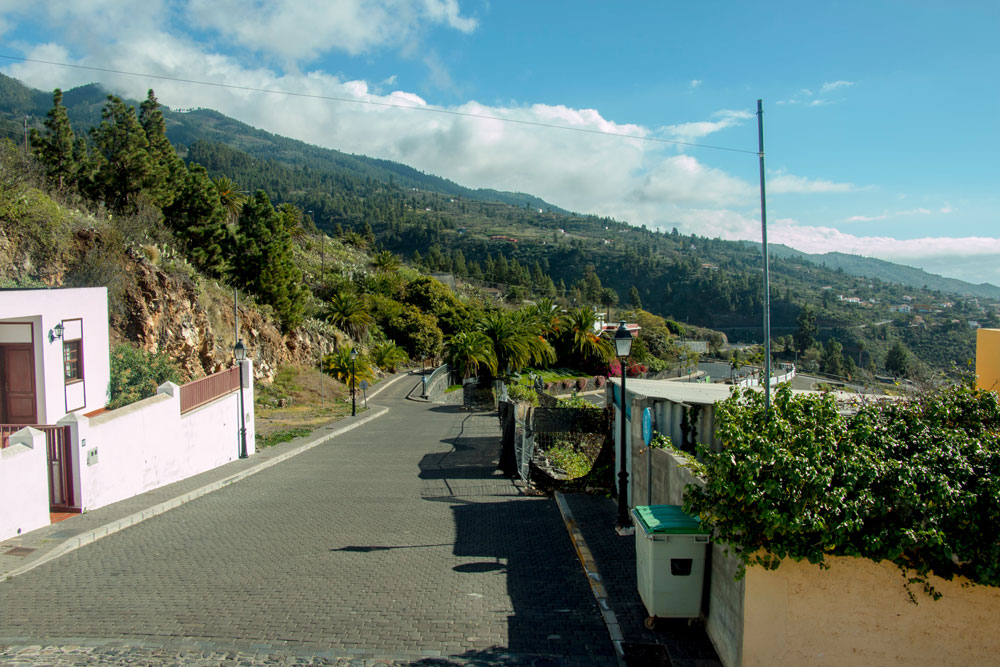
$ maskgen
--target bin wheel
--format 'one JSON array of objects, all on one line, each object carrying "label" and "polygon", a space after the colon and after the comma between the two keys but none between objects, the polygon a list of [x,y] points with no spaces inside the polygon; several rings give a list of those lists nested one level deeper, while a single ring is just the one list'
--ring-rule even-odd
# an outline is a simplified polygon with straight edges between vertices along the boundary
[{"label": "bin wheel", "polygon": [[644,622],[645,628],[649,630],[654,630],[656,625],[657,617],[655,616],[647,616]]}]

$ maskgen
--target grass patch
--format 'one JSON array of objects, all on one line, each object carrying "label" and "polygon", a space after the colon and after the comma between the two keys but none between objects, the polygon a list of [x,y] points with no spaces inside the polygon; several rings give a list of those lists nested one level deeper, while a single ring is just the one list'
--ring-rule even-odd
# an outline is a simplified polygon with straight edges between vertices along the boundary
[{"label": "grass patch", "polygon": [[529,385],[531,382],[531,373],[540,376],[543,382],[555,382],[568,379],[587,378],[593,377],[589,374],[580,372],[576,370],[564,368],[548,369],[542,370],[527,368],[522,372],[518,381],[519,384]]},{"label": "grass patch", "polygon": [[263,437],[257,439],[257,450],[262,449],[277,445],[312,433],[312,428],[300,427],[298,428],[286,429],[273,432]]},{"label": "grass patch", "polygon": [[588,474],[594,462],[586,455],[568,443],[557,443],[545,451],[545,455],[555,468],[561,469],[570,478],[578,478]]},{"label": "grass patch", "polygon": [[451,385],[446,389],[445,393],[448,393],[456,391],[461,390],[463,386],[462,384],[453,384],[455,385]]}]

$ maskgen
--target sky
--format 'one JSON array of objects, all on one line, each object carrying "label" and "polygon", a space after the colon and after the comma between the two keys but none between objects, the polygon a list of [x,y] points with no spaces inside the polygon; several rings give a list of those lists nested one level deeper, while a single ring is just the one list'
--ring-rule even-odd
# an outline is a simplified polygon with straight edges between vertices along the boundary
[{"label": "sky", "polygon": [[112,0],[0,0],[0,71],[42,91],[97,82],[123,96],[141,99],[149,88],[171,109],[213,108],[256,127],[322,146],[397,161],[466,185],[531,193],[568,210],[613,217],[637,225],[733,240],[761,239],[757,99],[763,100],[768,240],[812,253],[836,251],[881,258],[976,283],[1000,284],[1000,85],[1000,3],[962,1],[714,2],[557,0],[145,0],[141,4]]}]

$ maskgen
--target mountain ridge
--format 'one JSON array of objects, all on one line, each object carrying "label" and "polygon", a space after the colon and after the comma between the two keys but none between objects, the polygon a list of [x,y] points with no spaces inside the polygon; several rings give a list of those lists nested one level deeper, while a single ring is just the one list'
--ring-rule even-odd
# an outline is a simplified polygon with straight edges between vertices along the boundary
[{"label": "mountain ridge", "polygon": [[[273,160],[296,168],[327,171],[342,170],[358,177],[368,178],[404,189],[424,190],[481,202],[495,202],[567,216],[579,216],[528,193],[498,191],[487,188],[471,189],[445,178],[426,173],[401,163],[324,148],[259,129],[212,109],[173,110],[164,105],[163,110],[169,139],[183,151],[198,141],[221,143],[261,160]],[[960,295],[1000,299],[1000,287],[987,283],[975,284],[930,273],[920,269],[879,259],[836,252],[815,255],[777,244],[770,244],[769,251],[772,255],[844,272],[854,276],[878,279],[909,287],[943,291]],[[17,138],[23,130],[16,118],[19,114],[31,114],[37,119],[44,116],[51,104],[50,94],[24,86],[20,81],[0,74],[0,111],[5,118],[0,119],[0,132]],[[107,91],[97,84],[87,84],[64,91],[64,100],[74,127],[82,129],[99,124],[101,109],[106,101]],[[744,241],[740,243],[759,248],[759,242]]]}]

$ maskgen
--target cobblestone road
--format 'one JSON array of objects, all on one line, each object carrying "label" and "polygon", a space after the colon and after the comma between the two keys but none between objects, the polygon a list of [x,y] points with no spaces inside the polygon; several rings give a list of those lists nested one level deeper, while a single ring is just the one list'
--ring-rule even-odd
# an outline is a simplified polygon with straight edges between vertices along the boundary
[{"label": "cobblestone road", "polygon": [[497,417],[401,399],[411,387],[404,381],[389,390],[380,402],[392,408],[387,415],[249,478],[76,551],[0,585],[0,660],[14,664],[486,664],[615,665],[613,649],[552,499],[524,497],[509,481],[493,473],[498,433]]}]

